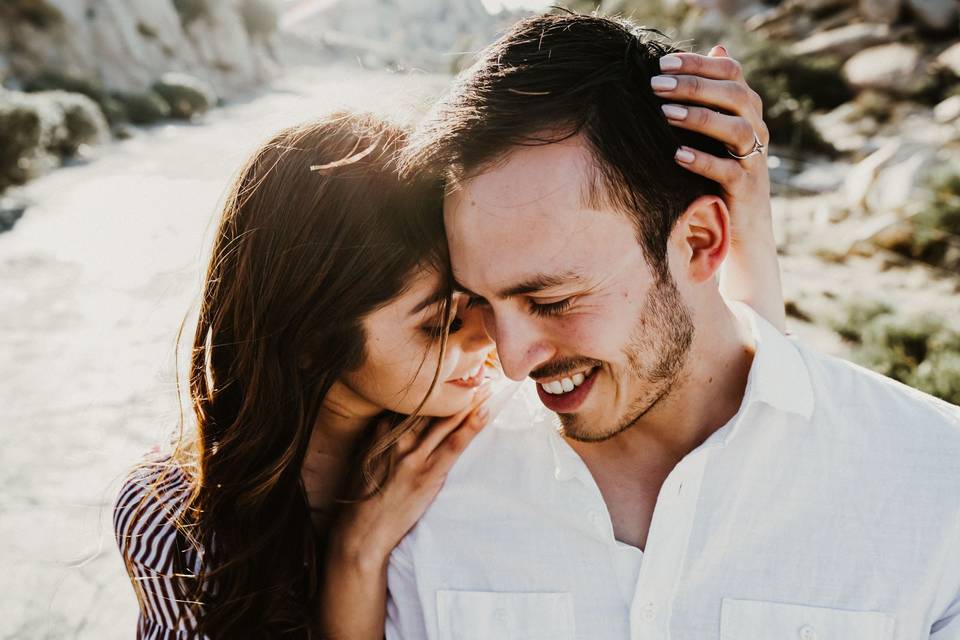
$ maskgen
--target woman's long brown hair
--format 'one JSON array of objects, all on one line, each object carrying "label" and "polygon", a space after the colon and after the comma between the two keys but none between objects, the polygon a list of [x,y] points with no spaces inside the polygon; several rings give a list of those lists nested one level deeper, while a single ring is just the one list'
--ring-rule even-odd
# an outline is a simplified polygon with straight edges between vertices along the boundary
[{"label": "woman's long brown hair", "polygon": [[[212,638],[307,636],[322,558],[322,537],[314,533],[301,481],[301,469],[323,399],[335,381],[364,362],[363,318],[401,293],[419,267],[447,270],[438,184],[408,182],[398,176],[395,160],[404,139],[403,131],[372,116],[338,115],[314,124],[285,129],[257,151],[242,170],[229,195],[215,239],[193,344],[189,383],[196,433],[181,441],[171,461],[187,471],[193,487],[179,525],[189,544],[202,555],[201,573],[189,581],[195,586],[193,610],[201,631]],[[398,419],[399,426],[368,447],[361,466],[370,473],[411,421]],[[448,297],[440,313],[446,323],[450,310]]]}]

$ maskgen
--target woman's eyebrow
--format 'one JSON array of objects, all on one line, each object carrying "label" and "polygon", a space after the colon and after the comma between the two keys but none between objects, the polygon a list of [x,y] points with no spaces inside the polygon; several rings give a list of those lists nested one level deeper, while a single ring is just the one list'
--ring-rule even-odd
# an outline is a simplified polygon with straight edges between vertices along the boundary
[{"label": "woman's eyebrow", "polygon": [[409,315],[415,315],[428,307],[437,304],[446,298],[446,293],[441,289],[437,289],[422,300],[410,311]]}]

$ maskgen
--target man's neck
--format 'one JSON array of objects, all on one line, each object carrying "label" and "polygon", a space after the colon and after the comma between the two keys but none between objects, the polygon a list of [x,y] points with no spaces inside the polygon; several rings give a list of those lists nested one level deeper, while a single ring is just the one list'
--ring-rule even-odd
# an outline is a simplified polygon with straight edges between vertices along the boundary
[{"label": "man's neck", "polygon": [[643,459],[661,463],[669,460],[676,463],[729,421],[738,411],[742,403],[755,350],[755,343],[745,319],[741,319],[724,303],[713,321],[698,328],[681,378],[654,407],[628,428],[606,441],[594,443],[569,442],[587,463],[614,464],[618,461],[632,465]]}]

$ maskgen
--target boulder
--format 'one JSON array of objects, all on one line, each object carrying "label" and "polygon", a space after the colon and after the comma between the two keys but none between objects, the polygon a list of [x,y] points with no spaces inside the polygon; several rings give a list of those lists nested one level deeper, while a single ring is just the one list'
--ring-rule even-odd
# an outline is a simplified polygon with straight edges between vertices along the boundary
[{"label": "boulder", "polygon": [[937,104],[934,108],[934,116],[937,121],[944,124],[953,122],[960,118],[960,95],[954,95]]},{"label": "boulder", "polygon": [[[170,71],[188,73],[213,83],[220,93],[248,88],[268,78],[274,69],[271,56],[270,29],[276,26],[267,13],[267,0],[197,0],[191,3],[173,0],[5,0],[0,5],[0,55],[7,56],[12,76],[28,80],[54,70],[62,76],[98,82],[107,91],[134,94],[145,93],[162,74]],[[54,18],[32,20],[11,9],[8,1],[16,7],[28,4],[48,8]],[[188,22],[178,10],[194,4],[205,9]],[[255,39],[248,31],[247,24],[255,33]]]},{"label": "boulder", "polygon": [[956,76],[960,77],[960,42],[954,44],[939,54],[935,60],[937,65],[952,72]]},{"label": "boulder", "polygon": [[945,31],[955,28],[958,17],[958,6],[956,0],[906,0],[906,4],[921,25],[932,30]]},{"label": "boulder", "polygon": [[847,58],[864,49],[873,46],[888,42],[892,39],[890,26],[885,23],[857,23],[825,31],[818,32],[792,45],[791,50],[797,55],[824,54],[832,54]]},{"label": "boulder", "polygon": [[20,202],[7,198],[2,198],[0,201],[0,232],[8,231],[13,227],[17,220],[21,218],[27,207],[25,203]]},{"label": "boulder", "polygon": [[919,147],[911,150],[905,149],[903,154],[893,160],[879,170],[873,183],[865,197],[865,203],[868,209],[874,212],[881,212],[902,210],[912,203],[920,202],[923,197],[922,179],[926,170],[930,168],[936,156],[935,150],[928,147]]},{"label": "boulder", "polygon": [[905,44],[895,43],[867,48],[850,58],[843,66],[843,74],[849,84],[858,89],[874,89],[901,94],[914,94],[925,90],[929,85],[930,79],[924,71],[919,49]]},{"label": "boulder", "polygon": [[860,12],[863,17],[869,21],[892,24],[899,18],[902,8],[901,0],[859,0],[859,6]]},{"label": "boulder", "polygon": [[217,104],[217,95],[210,84],[193,76],[181,73],[166,73],[153,86],[153,90],[170,106],[170,115],[175,118],[188,119],[205,112]]},{"label": "boulder", "polygon": [[866,207],[866,198],[879,170],[895,157],[902,145],[900,141],[895,139],[887,143],[854,166],[848,173],[843,185],[844,200],[847,207],[851,209],[857,209]]}]

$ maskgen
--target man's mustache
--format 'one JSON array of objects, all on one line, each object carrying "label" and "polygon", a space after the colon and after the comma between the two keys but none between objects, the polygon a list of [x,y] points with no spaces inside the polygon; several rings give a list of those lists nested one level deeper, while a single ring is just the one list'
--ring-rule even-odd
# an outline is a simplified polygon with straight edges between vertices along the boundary
[{"label": "man's mustache", "polygon": [[559,376],[562,374],[571,373],[588,368],[602,365],[601,361],[590,358],[580,357],[553,361],[542,366],[530,372],[529,377],[535,379],[541,379]]}]

